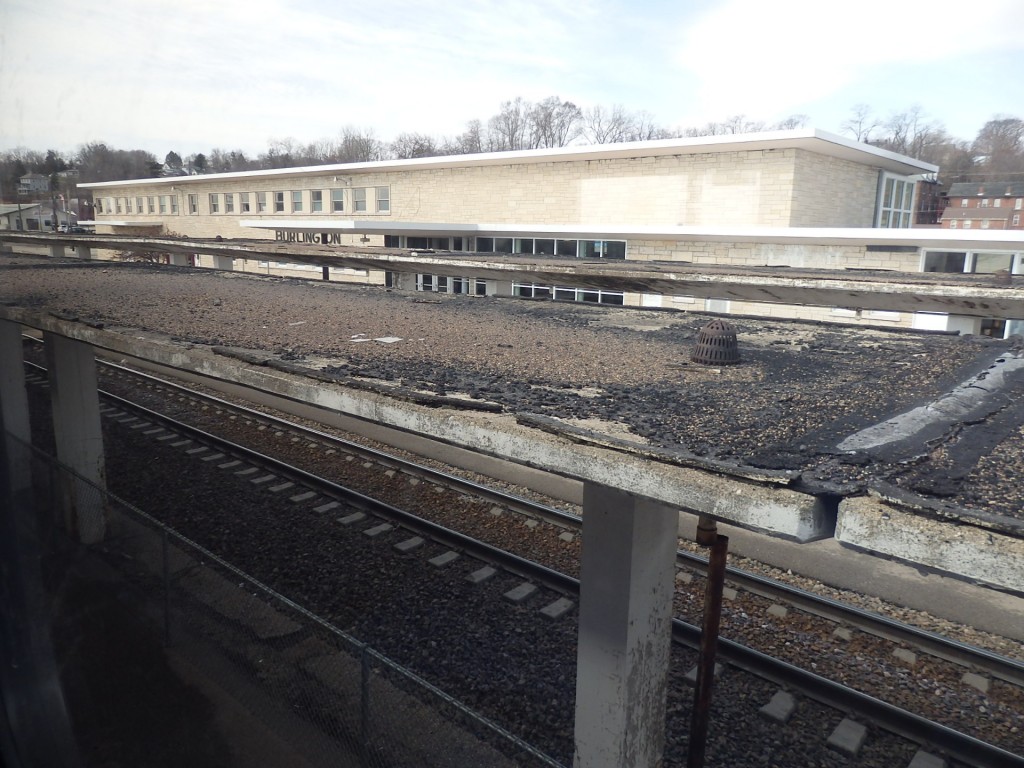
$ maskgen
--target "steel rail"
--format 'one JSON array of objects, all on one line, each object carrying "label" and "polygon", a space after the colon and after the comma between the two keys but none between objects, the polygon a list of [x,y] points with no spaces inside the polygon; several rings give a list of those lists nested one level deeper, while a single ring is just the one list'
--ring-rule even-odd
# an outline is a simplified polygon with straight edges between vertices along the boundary
[{"label": "steel rail", "polygon": [[101,389],[100,395],[127,411],[136,413],[157,424],[162,424],[191,439],[260,466],[282,477],[296,482],[325,496],[340,500],[351,507],[394,522],[403,529],[432,540],[452,549],[464,552],[486,563],[496,565],[506,571],[539,583],[559,593],[570,593],[575,590],[568,577],[556,571],[413,514],[333,482],[269,456],[156,412]]},{"label": "steel rail", "polygon": [[[883,729],[924,745],[932,745],[962,763],[979,768],[1024,768],[1024,757],[1015,754],[833,681],[725,638],[719,638],[718,655],[734,665],[758,676],[803,693],[816,701],[841,711],[855,713],[873,722]],[[699,641],[700,629],[674,618],[673,623],[673,638],[688,645]]]},{"label": "steel rail", "polygon": [[[961,665],[983,670],[995,677],[1017,686],[1024,687],[1024,662],[949,638],[834,599],[812,593],[797,587],[763,576],[743,571],[730,566],[727,570],[727,577],[730,582],[756,594],[774,599],[781,595],[784,600],[804,611],[839,623],[843,623],[888,640],[908,643],[938,658]],[[706,573],[707,557],[680,550],[677,554],[679,560]]]}]

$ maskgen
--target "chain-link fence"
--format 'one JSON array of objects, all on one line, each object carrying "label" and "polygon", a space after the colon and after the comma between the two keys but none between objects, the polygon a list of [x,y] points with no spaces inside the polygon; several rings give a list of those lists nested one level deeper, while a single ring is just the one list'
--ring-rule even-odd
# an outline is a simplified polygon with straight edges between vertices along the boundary
[{"label": "chain-link fence", "polygon": [[434,686],[145,514],[98,489],[52,459],[7,435],[9,504],[4,504],[6,543],[27,557],[28,571],[36,568],[61,688],[83,765],[247,766],[559,766],[557,762],[469,709]]}]

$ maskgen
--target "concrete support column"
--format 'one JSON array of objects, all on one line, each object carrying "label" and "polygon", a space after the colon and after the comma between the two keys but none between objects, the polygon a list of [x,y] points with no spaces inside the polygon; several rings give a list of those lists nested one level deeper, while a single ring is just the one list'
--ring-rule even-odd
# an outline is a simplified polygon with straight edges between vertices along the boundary
[{"label": "concrete support column", "polygon": [[44,336],[49,374],[54,428],[58,460],[83,479],[70,476],[63,478],[64,518],[69,531],[75,533],[83,543],[95,543],[104,539],[108,521],[105,500],[97,488],[105,490],[105,465],[94,352],[88,345],[47,331]]},{"label": "concrete support column", "polygon": [[400,290],[407,291],[416,291],[416,274],[409,272],[395,272],[395,287]]},{"label": "concrete support column", "polygon": [[169,256],[169,264],[176,266],[190,266],[190,259],[188,254],[178,253],[171,253]]},{"label": "concrete support column", "polygon": [[30,456],[27,446],[31,441],[31,435],[23,359],[23,350],[20,325],[0,319],[0,430],[16,439],[19,443],[12,440],[7,448],[10,482],[14,493],[23,493],[31,487]]},{"label": "concrete support column", "polygon": [[92,250],[90,247],[82,245],[76,245],[75,248],[76,256],[81,260],[86,261],[92,259]]},{"label": "concrete support column", "polygon": [[51,257],[58,258],[64,258],[66,254],[64,244],[51,244],[49,247],[49,252]]},{"label": "concrete support column", "polygon": [[212,257],[215,269],[227,271],[233,271],[233,258],[226,256],[216,255]]},{"label": "concrete support column", "polygon": [[628,493],[587,482],[584,487],[582,556],[575,725],[575,768],[654,768],[660,765],[663,755],[678,512],[668,507],[637,498]]},{"label": "concrete support column", "polygon": [[488,280],[488,295],[493,295],[497,296],[510,297],[513,295],[513,285],[512,281],[492,281]]}]

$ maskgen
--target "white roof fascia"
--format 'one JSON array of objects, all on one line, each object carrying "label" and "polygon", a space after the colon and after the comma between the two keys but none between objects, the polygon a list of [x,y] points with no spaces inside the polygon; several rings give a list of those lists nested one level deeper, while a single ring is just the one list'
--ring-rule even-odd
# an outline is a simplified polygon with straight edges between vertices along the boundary
[{"label": "white roof fascia", "polygon": [[502,152],[496,152],[286,168],[187,176],[86,183],[76,185],[83,189],[100,189],[130,186],[191,184],[259,178],[279,178],[425,169],[579,161],[728,152],[799,149],[846,159],[906,175],[937,173],[938,166],[823,131],[805,128],[792,130],[595,145],[589,145]]},{"label": "white roof fascia", "polygon": [[239,222],[241,227],[299,232],[347,232],[357,234],[384,234],[548,237],[580,239],[604,239],[774,243],[781,244],[858,245],[868,244],[935,248],[1024,250],[1024,231],[994,230],[977,231],[913,228],[893,229],[871,228],[824,228],[756,227],[748,228],[617,225],[583,225],[395,222],[380,220],[313,221],[300,219],[260,220],[244,219]]},{"label": "white roof fascia", "polygon": [[99,220],[101,221],[83,222],[79,222],[79,224],[89,223],[94,225],[120,227],[160,227],[164,225],[163,221],[153,222],[155,221],[138,221],[116,220]]}]

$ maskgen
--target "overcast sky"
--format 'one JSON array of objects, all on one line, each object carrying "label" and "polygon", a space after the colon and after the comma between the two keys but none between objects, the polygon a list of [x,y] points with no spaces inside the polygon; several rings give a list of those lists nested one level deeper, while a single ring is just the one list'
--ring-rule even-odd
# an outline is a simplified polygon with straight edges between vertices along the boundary
[{"label": "overcast sky", "polygon": [[86,141],[103,141],[117,149],[147,149],[162,159],[169,149],[183,155],[218,148],[259,154],[272,139],[292,138],[301,143],[336,137],[343,126],[369,129],[384,142],[404,131],[454,137],[473,119],[485,120],[516,95],[533,102],[554,95],[585,108],[597,105],[649,112],[664,128],[698,126],[739,114],[769,123],[799,112],[810,117],[809,126],[838,133],[856,104],[868,104],[883,118],[916,105],[958,138],[969,139],[995,114],[1024,117],[1024,93],[1018,76],[1024,66],[1024,1],[994,0],[965,5],[961,0],[716,0],[463,0],[445,3],[417,0],[103,0],[91,4],[66,0],[0,0],[0,148],[56,149],[69,153]]}]

